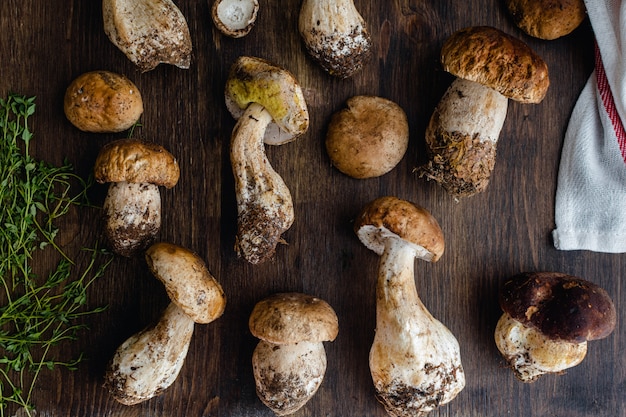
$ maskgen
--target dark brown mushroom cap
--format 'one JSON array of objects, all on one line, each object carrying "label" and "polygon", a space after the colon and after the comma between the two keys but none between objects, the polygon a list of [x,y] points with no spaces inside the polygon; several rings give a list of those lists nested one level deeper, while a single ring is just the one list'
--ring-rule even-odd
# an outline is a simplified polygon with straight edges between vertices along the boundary
[{"label": "dark brown mushroom cap", "polygon": [[249,318],[249,327],[252,334],[258,338],[274,344],[291,344],[304,341],[313,342],[333,341],[338,333],[338,318],[330,305],[321,299],[309,295],[298,293],[277,293],[266,298],[256,304]]},{"label": "dark brown mushroom cap", "polygon": [[437,221],[428,210],[411,202],[390,196],[385,196],[377,199],[365,206],[355,221],[354,230],[363,244],[380,255],[383,251],[385,238],[394,236],[408,242],[422,247],[429,252],[430,262],[436,262],[444,252],[445,244],[443,233]]},{"label": "dark brown mushroom cap", "polygon": [[595,284],[580,278],[557,272],[527,272],[516,275],[506,282],[500,292],[500,307],[513,318],[525,325],[536,329],[551,339],[568,341],[577,343],[604,338],[612,332],[616,323],[616,311],[613,303],[606,291]]},{"label": "dark brown mushroom cap", "polygon": [[448,38],[443,45],[441,53],[441,61],[444,69],[457,77],[480,83],[497,91],[508,98],[525,103],[538,103],[542,101],[549,87],[548,67],[541,57],[537,54],[526,44],[520,40],[495,28],[486,26],[476,26],[459,30]]}]

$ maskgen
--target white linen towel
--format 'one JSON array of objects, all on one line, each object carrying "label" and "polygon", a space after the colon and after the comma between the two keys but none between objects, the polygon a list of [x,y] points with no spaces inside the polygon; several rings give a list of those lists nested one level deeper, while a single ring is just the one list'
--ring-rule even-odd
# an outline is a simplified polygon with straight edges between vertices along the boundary
[{"label": "white linen towel", "polygon": [[585,250],[610,253],[626,253],[626,132],[623,124],[626,120],[626,62],[624,54],[626,46],[626,3],[619,0],[584,0],[596,41],[595,69],[582,91],[574,108],[566,131],[559,170],[555,206],[555,228],[553,237],[555,248],[562,250]]}]

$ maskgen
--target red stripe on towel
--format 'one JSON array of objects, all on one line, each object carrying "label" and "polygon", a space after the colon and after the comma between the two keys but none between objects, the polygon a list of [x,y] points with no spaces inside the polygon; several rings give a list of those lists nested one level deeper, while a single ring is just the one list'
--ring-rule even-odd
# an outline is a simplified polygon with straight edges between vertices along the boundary
[{"label": "red stripe on towel", "polygon": [[618,143],[624,161],[626,164],[626,131],[616,108],[613,95],[609,86],[604,67],[598,47],[596,43],[595,52],[595,65],[598,89],[606,111],[610,119],[614,129]]}]

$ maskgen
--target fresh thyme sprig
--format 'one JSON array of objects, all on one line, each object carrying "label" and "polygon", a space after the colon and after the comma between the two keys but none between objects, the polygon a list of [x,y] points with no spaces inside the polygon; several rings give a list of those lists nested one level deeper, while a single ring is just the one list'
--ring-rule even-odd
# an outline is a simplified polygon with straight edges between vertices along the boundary
[{"label": "fresh thyme sprig", "polygon": [[[95,244],[93,248],[85,248],[73,259],[58,246],[55,240],[58,233],[57,220],[69,212],[70,206],[87,204],[86,193],[91,184],[74,173],[72,165],[66,162],[59,167],[31,157],[30,144],[33,137],[28,121],[35,111],[35,97],[29,98],[11,93],[6,99],[0,99],[0,131],[2,135],[0,146],[0,416],[4,416],[11,404],[21,408],[30,416],[34,407],[32,400],[33,389],[41,371],[59,366],[73,370],[83,358],[82,354],[72,359],[57,359],[50,356],[52,347],[66,341],[75,340],[84,325],[80,323],[83,316],[100,312],[103,308],[85,309],[88,287],[103,274],[113,257]],[[33,272],[34,253],[50,248],[60,255],[60,260],[44,279]]]}]

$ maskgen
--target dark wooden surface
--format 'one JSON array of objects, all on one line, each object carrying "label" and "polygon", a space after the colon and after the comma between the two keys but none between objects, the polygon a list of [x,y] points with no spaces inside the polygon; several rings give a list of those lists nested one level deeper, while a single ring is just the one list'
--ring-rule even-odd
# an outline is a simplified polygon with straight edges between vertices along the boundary
[{"label": "dark wooden surface", "polygon": [[[385,416],[375,398],[368,368],[368,351],[374,335],[376,255],[363,247],[351,231],[351,221],[364,204],[381,195],[395,195],[423,205],[438,218],[446,238],[446,253],[437,264],[416,264],[416,285],[427,308],[454,332],[459,341],[468,385],[452,403],[433,412],[433,416],[528,417],[623,416],[626,405],[626,331],[623,326],[626,294],[621,287],[626,255],[554,250],[551,237],[556,181],[563,138],[572,107],[593,66],[593,36],[588,21],[570,36],[550,42],[530,39],[513,26],[499,0],[444,1],[355,1],[373,38],[373,53],[364,70],[349,80],[332,79],[307,57],[297,32],[298,0],[262,1],[257,25],[245,39],[227,39],[216,30],[210,18],[210,0],[177,1],[188,21],[195,50],[190,70],[164,66],[142,74],[104,36],[100,1],[52,0],[4,0],[0,2],[0,93],[36,94],[38,107],[33,122],[35,156],[59,163],[66,156],[86,177],[101,146],[126,134],[84,134],[69,124],[62,111],[62,97],[70,81],[84,72],[101,68],[125,74],[138,85],[144,98],[145,112],[135,136],[165,145],[180,160],[181,180],[175,188],[163,192],[163,227],[159,239],[188,247],[201,255],[226,292],[228,303],[225,314],[213,324],[197,326],[185,364],[177,381],[162,396],[129,408],[114,402],[101,386],[104,368],[118,344],[159,316],[168,301],[161,285],[149,273],[143,259],[115,259],[107,274],[94,285],[89,304],[110,306],[106,312],[88,319],[91,330],[66,350],[85,351],[89,359],[75,372],[59,370],[44,375],[34,395],[38,416],[272,416],[255,395],[250,359],[256,340],[248,333],[247,318],[255,302],[277,291],[300,291],[323,298],[335,308],[341,324],[337,341],[326,344],[329,370],[318,393],[297,416]],[[545,100],[537,106],[511,102],[499,145],[495,171],[487,192],[457,203],[439,187],[415,176],[412,169],[425,161],[423,133],[431,111],[453,78],[438,66],[438,52],[445,38],[459,28],[490,24],[523,39],[543,57],[550,69],[552,84]],[[224,106],[223,89],[228,68],[235,58],[244,54],[263,57],[292,71],[303,85],[311,116],[311,130],[295,143],[267,149],[270,160],[292,190],[297,218],[272,262],[254,267],[237,258],[233,250],[236,212],[228,150],[233,121]],[[496,298],[500,283],[512,274],[532,270],[560,271],[584,277],[603,286],[613,297],[619,312],[618,327],[609,338],[591,343],[585,361],[562,376],[547,376],[532,384],[521,384],[506,367],[493,343],[493,331],[500,312]],[[329,116],[350,96],[358,94],[375,94],[398,102],[409,116],[411,139],[407,154],[394,171],[378,179],[354,180],[333,169],[322,145]],[[88,242],[99,235],[97,211],[83,211],[68,221],[63,232],[67,240]],[[93,201],[101,204],[106,188],[96,187]]]}]

